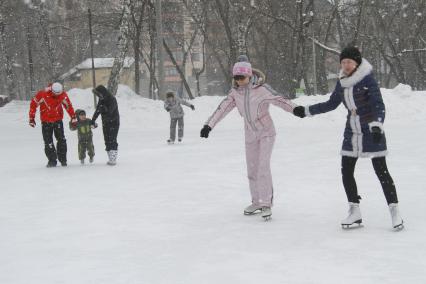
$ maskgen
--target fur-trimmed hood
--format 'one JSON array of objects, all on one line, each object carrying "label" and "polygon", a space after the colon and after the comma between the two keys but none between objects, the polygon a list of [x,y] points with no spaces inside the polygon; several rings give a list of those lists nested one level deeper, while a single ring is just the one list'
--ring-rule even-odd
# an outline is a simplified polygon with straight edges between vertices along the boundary
[{"label": "fur-trimmed hood", "polygon": [[[252,72],[253,74],[250,80],[250,84],[251,88],[256,88],[263,85],[266,81],[266,76],[262,71],[258,69],[252,68]],[[234,80],[232,80],[232,85],[234,89],[238,88],[238,86]]]},{"label": "fur-trimmed hood", "polygon": [[364,78],[372,72],[373,68],[371,64],[364,58],[363,58],[361,63],[358,67],[356,71],[350,76],[348,77],[344,74],[342,70],[341,69],[339,75],[340,81],[340,83],[342,87],[347,88],[352,87],[358,83]]}]

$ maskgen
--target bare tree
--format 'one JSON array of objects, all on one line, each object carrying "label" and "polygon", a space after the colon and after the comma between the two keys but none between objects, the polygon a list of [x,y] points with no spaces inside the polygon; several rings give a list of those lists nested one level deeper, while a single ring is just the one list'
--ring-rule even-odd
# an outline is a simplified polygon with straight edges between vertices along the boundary
[{"label": "bare tree", "polygon": [[108,83],[108,89],[114,96],[117,91],[120,74],[124,65],[126,54],[128,49],[128,45],[130,30],[129,26],[131,18],[130,14],[131,12],[131,4],[132,6],[131,0],[121,0],[122,10],[122,16],[118,41],[117,46],[118,51],[115,57],[114,62],[111,73]]},{"label": "bare tree", "polygon": [[6,33],[7,35],[4,13],[5,13],[4,8],[4,4],[2,1],[0,8],[0,49],[2,53],[5,69],[6,79],[7,93],[9,100],[15,99],[17,94],[16,94],[14,78],[13,67],[13,60],[7,47],[7,40]]}]

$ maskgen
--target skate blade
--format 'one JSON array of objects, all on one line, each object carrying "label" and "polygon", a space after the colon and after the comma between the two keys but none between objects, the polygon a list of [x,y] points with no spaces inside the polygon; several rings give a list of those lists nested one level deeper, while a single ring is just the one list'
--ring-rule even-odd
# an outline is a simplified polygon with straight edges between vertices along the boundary
[{"label": "skate blade", "polygon": [[270,221],[272,217],[271,216],[271,215],[267,216],[262,216],[262,218],[263,218],[265,222]]},{"label": "skate blade", "polygon": [[353,223],[351,224],[341,224],[342,228],[342,229],[346,229],[346,230],[350,229],[354,229],[363,227],[362,220],[358,220]]},{"label": "skate blade", "polygon": [[256,210],[252,212],[250,212],[244,211],[244,215],[248,216],[252,215],[256,215],[260,213],[262,211],[259,209],[257,210]]},{"label": "skate blade", "polygon": [[400,231],[404,229],[404,222],[402,222],[402,223],[393,227],[394,231]]}]

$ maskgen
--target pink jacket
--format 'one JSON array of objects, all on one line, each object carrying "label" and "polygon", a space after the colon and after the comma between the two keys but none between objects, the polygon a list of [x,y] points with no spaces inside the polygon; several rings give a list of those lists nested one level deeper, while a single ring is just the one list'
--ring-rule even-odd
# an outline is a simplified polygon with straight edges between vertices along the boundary
[{"label": "pink jacket", "polygon": [[277,106],[288,112],[292,112],[296,105],[289,100],[281,96],[273,95],[264,85],[250,85],[245,87],[233,88],[227,97],[221,103],[213,114],[206,123],[208,125],[213,129],[219,121],[222,119],[236,106],[240,114],[244,119],[245,123],[245,134],[246,144],[258,139],[265,137],[275,136],[276,134],[275,128],[269,112],[269,105],[272,104]]}]

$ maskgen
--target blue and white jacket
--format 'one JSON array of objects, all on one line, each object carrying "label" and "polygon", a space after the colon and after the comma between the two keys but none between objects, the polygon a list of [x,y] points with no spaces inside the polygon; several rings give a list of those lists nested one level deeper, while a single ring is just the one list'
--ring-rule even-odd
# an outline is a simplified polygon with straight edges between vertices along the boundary
[{"label": "blue and white jacket", "polygon": [[[379,87],[372,74],[372,66],[366,59],[362,59],[361,63],[355,72],[350,77],[345,77],[341,70],[340,75],[340,79],[337,83],[334,91],[331,95],[328,101],[305,107],[306,116],[310,116],[331,111],[337,108],[343,102],[348,111],[346,126],[344,133],[344,138],[341,153],[344,156],[357,157],[379,157],[386,156],[387,152],[386,139],[383,130],[383,124],[385,117],[385,107]],[[378,126],[382,131],[383,136],[379,143],[374,143],[371,131],[372,126]]]}]

